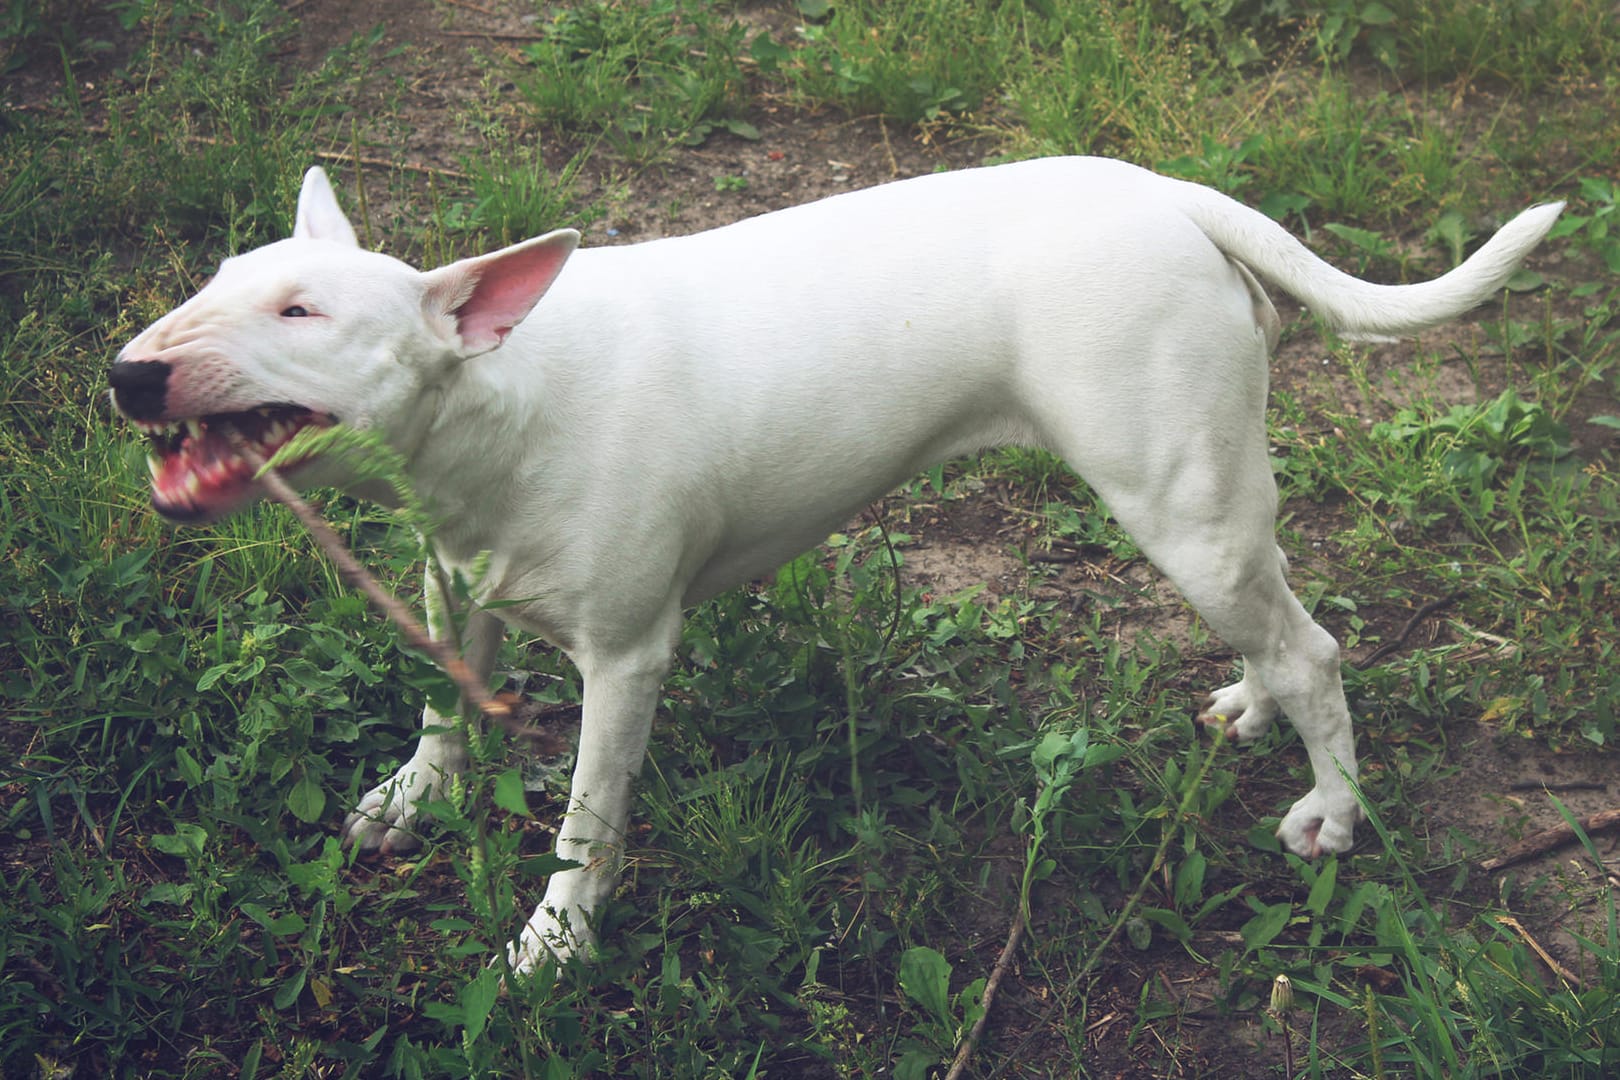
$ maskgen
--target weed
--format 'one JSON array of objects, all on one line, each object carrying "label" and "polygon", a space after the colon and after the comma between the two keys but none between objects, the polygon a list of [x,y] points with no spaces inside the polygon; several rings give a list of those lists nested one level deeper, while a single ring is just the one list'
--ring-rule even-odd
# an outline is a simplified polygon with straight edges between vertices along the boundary
[{"label": "weed", "polygon": [[1455,405],[1444,416],[1426,417],[1413,409],[1402,410],[1391,420],[1372,427],[1372,438],[1406,444],[1421,458],[1437,462],[1447,479],[1468,485],[1477,492],[1482,492],[1505,462],[1524,456],[1552,463],[1566,459],[1572,453],[1568,429],[1538,404],[1523,402],[1511,387],[1490,402],[1475,406]]},{"label": "weed", "polygon": [[738,60],[747,33],[739,22],[709,5],[687,0],[654,0],[650,5],[618,0],[596,0],[559,9],[541,42],[524,49],[529,68],[519,86],[542,122],[599,135],[616,151],[633,162],[649,162],[663,153],[671,142],[699,143],[717,128],[748,139],[758,134],[740,115],[744,77]]},{"label": "weed", "polygon": [[825,24],[810,23],[799,29],[805,43],[796,51],[792,82],[800,92],[815,98],[835,100],[853,113],[878,112],[910,123],[971,112],[995,94],[1002,64],[997,59],[1010,49],[1018,28],[1008,10],[956,0],[929,0],[898,6],[857,0],[836,6]]},{"label": "weed", "polygon": [[589,152],[576,153],[560,170],[548,171],[537,148],[523,144],[492,145],[486,153],[471,155],[464,159],[472,194],[471,207],[446,223],[477,235],[487,235],[495,246],[504,246],[563,227],[583,227],[602,215],[599,207],[579,207],[575,187]]},{"label": "weed", "polygon": [[1554,239],[1577,236],[1581,245],[1597,254],[1611,273],[1620,274],[1620,185],[1611,180],[1587,177],[1581,180],[1579,186],[1584,212],[1568,211],[1561,218],[1550,235]]}]

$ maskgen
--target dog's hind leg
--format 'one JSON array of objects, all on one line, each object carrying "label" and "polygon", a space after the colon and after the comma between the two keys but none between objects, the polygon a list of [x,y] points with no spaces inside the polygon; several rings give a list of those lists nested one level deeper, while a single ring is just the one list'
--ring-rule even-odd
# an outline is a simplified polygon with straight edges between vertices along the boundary
[{"label": "dog's hind leg", "polygon": [[633,796],[633,783],[642,766],[662,681],[669,670],[682,619],[677,607],[655,622],[652,632],[630,647],[607,650],[576,649],[572,655],[583,679],[583,705],[579,748],[565,817],[555,845],[558,855],[581,865],[551,875],[544,896],[508,953],[513,969],[529,973],[549,955],[561,960],[587,955],[595,940],[594,920],[598,908],[618,884]]},{"label": "dog's hind leg", "polygon": [[1340,682],[1338,642],[1310,618],[1288,587],[1274,538],[1276,493],[1269,466],[1263,423],[1257,417],[1242,425],[1250,431],[1177,432],[1182,452],[1156,455],[1148,468],[1117,484],[1105,476],[1092,482],[1119,520],[1221,638],[1243,655],[1243,681],[1214,694],[1214,708],[1235,713],[1239,738],[1259,735],[1279,706],[1298,730],[1310,760],[1316,786],[1284,816],[1277,834],[1291,851],[1308,856],[1348,849],[1360,810],[1346,777],[1356,778],[1356,763],[1350,718]]},{"label": "dog's hind leg", "polygon": [[[1353,733],[1340,679],[1338,645],[1332,636],[1315,624],[1288,588],[1274,535],[1277,493],[1270,466],[1264,417],[1266,382],[1264,341],[1258,335],[1247,340],[1240,327],[1224,339],[1215,325],[1171,339],[1196,343],[1174,358],[1151,351],[1128,370],[1149,372],[1146,384],[1126,384],[1125,392],[1152,402],[1152,408],[1083,409],[1081,423],[1045,410],[1047,441],[1080,471],[1147,555],[1166,574],[1215,632],[1243,656],[1243,680],[1214,694],[1206,721],[1217,711],[1233,718],[1239,738],[1258,736],[1280,706],[1300,734],[1311,763],[1316,785],[1286,813],[1277,833],[1288,849],[1308,857],[1349,848],[1360,809],[1347,778],[1356,777]],[[1061,395],[1048,392],[1043,400],[1061,401]]]},{"label": "dog's hind leg", "polygon": [[1338,643],[1313,622],[1288,587],[1271,546],[1224,542],[1208,530],[1221,527],[1199,514],[1206,527],[1169,537],[1138,538],[1144,548],[1223,640],[1243,654],[1243,681],[1216,693],[1202,720],[1213,710],[1232,710],[1237,738],[1252,738],[1264,728],[1279,705],[1301,735],[1314,775],[1314,788],[1285,814],[1277,835],[1292,852],[1312,857],[1349,848],[1360,809],[1349,784],[1357,771],[1351,722],[1340,679]]},{"label": "dog's hind leg", "polygon": [[[1278,703],[1254,670],[1245,664],[1241,681],[1221,688],[1207,696],[1197,718],[1199,722],[1230,735],[1241,743],[1253,742],[1269,730],[1278,712]],[[1278,555],[1285,577],[1287,568],[1286,558],[1279,549]]]},{"label": "dog's hind leg", "polygon": [[[345,820],[342,831],[344,844],[389,853],[411,851],[421,842],[413,830],[418,817],[418,804],[439,799],[448,780],[468,767],[468,751],[465,734],[454,717],[445,717],[430,705],[424,708],[421,720],[422,732],[412,756],[391,778],[369,791]],[[506,627],[493,613],[479,609],[469,614],[461,634],[463,658],[476,680],[488,682]],[[452,601],[443,595],[438,576],[430,567],[426,575],[425,603],[429,633],[440,641],[449,634]]]}]

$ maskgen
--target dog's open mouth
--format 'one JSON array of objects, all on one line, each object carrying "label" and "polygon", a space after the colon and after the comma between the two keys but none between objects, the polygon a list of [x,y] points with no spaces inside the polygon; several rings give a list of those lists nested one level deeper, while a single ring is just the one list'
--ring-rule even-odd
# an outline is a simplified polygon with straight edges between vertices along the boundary
[{"label": "dog's open mouth", "polygon": [[303,428],[331,426],[333,418],[296,405],[269,405],[248,411],[214,414],[191,419],[161,423],[133,421],[149,438],[148,463],[152,478],[152,504],[159,513],[177,522],[200,522],[222,517],[254,497],[256,467],[238,450],[238,441],[266,460]]}]

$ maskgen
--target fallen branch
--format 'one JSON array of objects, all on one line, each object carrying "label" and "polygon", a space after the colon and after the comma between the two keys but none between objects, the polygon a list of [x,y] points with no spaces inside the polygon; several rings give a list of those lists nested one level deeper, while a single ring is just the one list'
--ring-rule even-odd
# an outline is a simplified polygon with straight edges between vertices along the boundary
[{"label": "fallen branch", "polygon": [[399,628],[408,644],[425,654],[451,678],[465,700],[475,706],[483,716],[511,733],[533,741],[543,752],[554,753],[563,748],[554,733],[517,721],[509,703],[492,695],[461,658],[445,641],[433,639],[405,604],[387,590],[360,564],[324,518],[287,483],[237,432],[229,435],[236,450],[257,471],[257,478],[272,498],[288,507],[339,572],[341,580],[361,593]]},{"label": "fallen branch", "polygon": [[[1479,864],[1482,870],[1492,872],[1547,852],[1577,840],[1576,831],[1567,822],[1528,836],[1512,845],[1500,855],[1483,861]],[[1593,813],[1579,822],[1582,830],[1588,834],[1620,824],[1620,808]]]},{"label": "fallen branch", "polygon": [[1563,782],[1527,780],[1514,782],[1508,786],[1510,791],[1540,791],[1557,792],[1580,791],[1606,791],[1608,786],[1606,783],[1597,781],[1567,781]]},{"label": "fallen branch", "polygon": [[473,31],[441,30],[439,35],[454,38],[481,38],[500,41],[536,42],[545,40],[546,35],[542,33],[526,32]]},{"label": "fallen branch", "polygon": [[[357,165],[385,170],[395,170],[411,172],[427,176],[440,176],[461,180],[467,179],[468,174],[451,168],[407,162],[402,162],[361,155],[347,151],[312,150],[310,155],[317,160],[342,165]],[[233,141],[202,135],[186,136],[190,141],[209,146],[230,147],[238,145]],[[105,128],[98,129],[104,132]]]},{"label": "fallen branch", "polygon": [[1370,667],[1376,662],[1400,649],[1417,625],[1425,618],[1449,606],[1466,594],[1462,591],[1458,591],[1422,605],[1407,621],[1393,639],[1385,642],[1366,657],[1355,665],[1357,669],[1364,670]]},{"label": "fallen branch", "polygon": [[315,150],[312,155],[318,159],[344,165],[357,163],[364,166],[387,170],[391,169],[411,172],[428,176],[440,176],[461,180],[467,179],[468,174],[451,168],[407,162],[399,162],[344,152]]},{"label": "fallen branch", "polygon": [[1577,989],[1584,989],[1584,983],[1576,974],[1559,963],[1547,951],[1518,920],[1510,916],[1496,916],[1496,923],[1517,933],[1524,942],[1533,950],[1546,966],[1560,978]]},{"label": "fallen branch", "polygon": [[959,1080],[976,1045],[981,1037],[988,1022],[991,1007],[1002,980],[1011,967],[1013,958],[1024,934],[1026,925],[1020,905],[1005,944],[987,980],[981,1000],[981,1013],[962,1043],[944,1080]]}]

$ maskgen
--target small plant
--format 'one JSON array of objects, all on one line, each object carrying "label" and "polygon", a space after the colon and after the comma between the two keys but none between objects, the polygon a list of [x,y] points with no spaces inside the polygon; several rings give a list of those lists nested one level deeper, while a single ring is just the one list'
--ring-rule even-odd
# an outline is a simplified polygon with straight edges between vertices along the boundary
[{"label": "small plant", "polygon": [[582,227],[601,216],[600,206],[580,207],[577,192],[580,171],[588,157],[588,152],[578,153],[557,170],[548,169],[536,147],[522,144],[492,145],[485,153],[465,156],[462,163],[469,176],[474,200],[470,212],[460,216],[460,226],[469,231],[489,233],[492,243],[503,246],[565,226]]},{"label": "small plant", "polygon": [[878,112],[907,122],[930,121],[971,112],[996,91],[1002,65],[996,60],[1011,46],[1017,27],[1007,12],[958,0],[924,0],[908,5],[886,5],[867,0],[836,4],[826,24],[807,24],[800,29],[803,41],[790,74],[795,86],[806,95],[833,100],[854,113]]},{"label": "small plant", "polygon": [[1424,456],[1436,453],[1446,476],[1464,481],[1478,488],[1487,485],[1505,463],[1521,456],[1556,462],[1572,453],[1568,430],[1538,404],[1521,400],[1511,387],[1491,401],[1478,405],[1454,405],[1444,416],[1423,416],[1415,410],[1404,410],[1389,421],[1373,426],[1372,437],[1396,443],[1410,443]]},{"label": "small plant", "polygon": [[1337,237],[1358,257],[1357,274],[1365,274],[1373,263],[1395,259],[1397,251],[1386,239],[1374,231],[1337,223],[1328,223],[1322,228]]},{"label": "small plant", "polygon": [[1594,252],[1604,263],[1610,273],[1620,274],[1620,181],[1587,177],[1582,179],[1579,184],[1584,213],[1566,210],[1549,235],[1552,239],[1571,237],[1581,246]]},{"label": "small plant", "polygon": [[650,5],[619,0],[596,0],[560,9],[546,29],[544,40],[523,50],[531,69],[518,84],[542,122],[599,135],[628,160],[643,162],[657,158],[672,142],[696,145],[718,128],[747,139],[758,138],[757,130],[740,115],[744,77],[739,62],[747,32],[736,19],[696,0],[654,0]]},{"label": "small plant", "polygon": [[957,1045],[982,1014],[985,978],[976,979],[953,996],[948,990],[953,967],[939,951],[926,946],[916,946],[903,952],[899,966],[899,985],[920,1014],[913,1037],[900,1042],[901,1055],[894,1068],[896,1080],[925,1080],[933,1075],[941,1060],[949,1058]]}]

